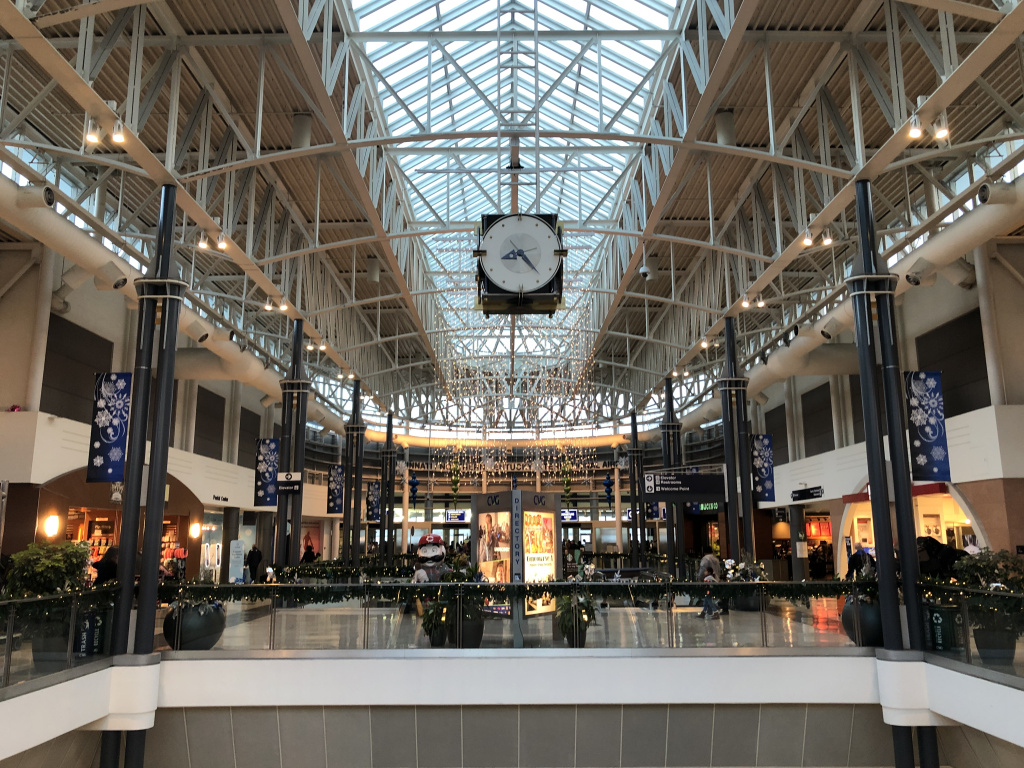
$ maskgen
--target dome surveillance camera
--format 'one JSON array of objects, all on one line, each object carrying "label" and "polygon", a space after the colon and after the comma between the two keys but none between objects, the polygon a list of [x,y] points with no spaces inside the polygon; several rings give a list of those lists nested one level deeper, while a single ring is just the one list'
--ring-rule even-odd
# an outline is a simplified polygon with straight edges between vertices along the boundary
[{"label": "dome surveillance camera", "polygon": [[646,265],[642,265],[639,270],[639,274],[646,280],[651,280],[651,271]]}]

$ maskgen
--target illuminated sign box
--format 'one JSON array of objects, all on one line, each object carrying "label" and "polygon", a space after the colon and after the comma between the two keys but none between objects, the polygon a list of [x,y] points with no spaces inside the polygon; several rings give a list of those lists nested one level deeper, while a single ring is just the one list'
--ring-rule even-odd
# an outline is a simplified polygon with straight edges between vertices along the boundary
[{"label": "illuminated sign box", "polygon": [[445,523],[467,523],[467,510],[459,510],[445,509]]}]

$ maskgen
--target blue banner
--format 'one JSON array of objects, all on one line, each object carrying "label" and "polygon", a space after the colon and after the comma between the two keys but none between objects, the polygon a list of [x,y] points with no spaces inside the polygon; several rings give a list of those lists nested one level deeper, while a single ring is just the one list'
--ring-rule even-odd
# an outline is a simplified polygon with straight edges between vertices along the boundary
[{"label": "blue banner", "polygon": [[127,372],[96,373],[94,389],[94,402],[86,482],[123,482],[124,472],[130,410],[132,373]]},{"label": "blue banner", "polygon": [[380,512],[381,490],[381,483],[378,481],[368,482],[367,488],[366,505],[366,518],[367,522],[380,522],[381,517]]},{"label": "blue banner", "polygon": [[774,466],[773,451],[773,439],[771,434],[753,434],[752,439],[752,459],[754,490],[754,501],[763,502],[775,502]]},{"label": "blue banner", "polygon": [[951,478],[945,422],[941,371],[909,371],[904,373],[906,388],[912,479],[918,481],[939,481],[950,482]]},{"label": "blue banner", "polygon": [[275,438],[258,439],[255,475],[255,483],[254,506],[261,507],[276,507],[278,502],[277,479],[280,458],[279,447],[279,439]]},{"label": "blue banner", "polygon": [[344,464],[334,464],[329,467],[328,476],[327,511],[328,514],[340,514],[344,513],[343,504],[344,474]]}]

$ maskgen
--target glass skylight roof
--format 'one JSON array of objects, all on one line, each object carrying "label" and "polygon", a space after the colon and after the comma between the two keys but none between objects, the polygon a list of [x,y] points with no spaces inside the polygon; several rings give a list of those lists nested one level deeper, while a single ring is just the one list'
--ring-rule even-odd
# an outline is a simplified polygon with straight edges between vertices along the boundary
[{"label": "glass skylight roof", "polygon": [[[562,366],[556,379],[577,377],[590,350],[588,286],[608,245],[591,230],[614,227],[626,185],[635,173],[640,145],[622,139],[646,131],[649,89],[655,80],[677,4],[650,0],[620,4],[603,0],[496,0],[492,2],[351,0],[360,30],[355,37],[364,50],[390,135],[409,139],[387,148],[393,168],[404,183],[405,203],[422,235],[421,242],[437,289],[443,344],[433,340],[450,385],[459,389],[467,360],[473,360],[481,373],[535,376]],[[515,211],[513,197],[520,212],[558,213],[569,242],[564,309],[551,317],[518,318],[514,343],[508,316],[485,317],[473,309],[476,273],[473,230],[484,214]]]}]

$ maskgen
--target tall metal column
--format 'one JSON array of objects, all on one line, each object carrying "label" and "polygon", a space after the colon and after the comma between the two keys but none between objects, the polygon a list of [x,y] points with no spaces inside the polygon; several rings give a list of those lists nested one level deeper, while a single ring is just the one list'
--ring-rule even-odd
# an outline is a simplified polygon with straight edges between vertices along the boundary
[{"label": "tall metal column", "polygon": [[388,567],[393,566],[395,552],[394,507],[395,472],[396,464],[393,437],[393,414],[389,412],[387,418],[386,440],[383,455],[382,468],[384,516],[383,527],[384,536],[381,543],[381,553],[384,565]]},{"label": "tall metal column", "polygon": [[353,431],[353,440],[354,474],[351,510],[352,514],[352,539],[351,546],[352,566],[358,568],[362,554],[361,535],[363,527],[362,510],[362,501],[365,495],[362,488],[363,468],[363,448],[364,441],[363,426],[361,418],[361,403],[360,382],[356,379],[353,395],[353,417],[350,425]]},{"label": "tall metal column", "polygon": [[[665,378],[665,414],[662,426],[662,443],[663,463],[664,469],[677,468],[681,465],[681,455],[680,446],[681,438],[680,425],[675,415],[672,382],[670,377]],[[669,572],[675,577],[677,573],[676,562],[677,555],[682,562],[682,553],[678,551],[676,540],[676,515],[683,515],[682,509],[679,505],[668,503],[666,509],[666,537],[668,565]]]},{"label": "tall metal column", "polygon": [[[893,288],[898,277],[889,276],[891,281],[888,290],[876,292],[874,297],[876,306],[882,367],[882,378],[894,496],[901,577],[906,614],[910,650],[925,651],[925,633],[922,602],[918,586],[919,564],[916,540],[917,534],[913,505],[911,472],[904,393],[904,381],[899,359],[899,346]],[[937,734],[934,726],[918,726],[919,755],[922,768],[938,768]],[[889,275],[886,265],[875,257],[876,271],[881,276]],[[870,196],[865,201],[870,210]],[[873,213],[869,221],[874,222]]]},{"label": "tall metal column", "polygon": [[[292,391],[281,381],[282,397],[281,434],[279,449],[279,471],[285,472],[290,469],[292,462],[292,439],[294,416],[294,396]],[[289,514],[290,494],[279,492],[277,511],[275,522],[275,541],[273,557],[274,566],[281,567],[288,564],[289,543],[287,535]]]},{"label": "tall metal column", "polygon": [[754,507],[752,493],[752,472],[751,443],[748,426],[746,390],[748,379],[740,377],[735,379],[736,391],[738,474],[740,482],[739,498],[742,515],[744,540],[747,551],[751,558],[756,558],[753,523]]},{"label": "tall metal column", "polygon": [[351,514],[349,510],[352,492],[351,488],[352,482],[353,460],[353,421],[351,417],[349,422],[346,426],[343,459],[342,498],[342,513],[341,536],[339,551],[339,558],[345,566],[351,565]]},{"label": "tall metal column", "polygon": [[735,348],[735,323],[733,317],[725,317],[725,377],[718,384],[722,399],[722,416],[724,439],[727,497],[728,547],[729,557],[738,560],[743,544],[740,538],[739,525],[739,516],[740,500],[737,496],[738,482],[737,445],[737,433],[735,421],[738,417],[734,394],[737,371]]},{"label": "tall metal column", "polygon": [[637,569],[640,564],[640,541],[639,534],[640,502],[637,492],[639,479],[638,474],[638,464],[637,459],[639,451],[636,413],[634,409],[631,413],[631,442],[628,450],[629,460],[630,492],[630,503],[632,510],[632,515],[630,521],[630,566]]},{"label": "tall metal column", "polygon": [[[791,581],[804,581],[808,576],[808,562],[806,544],[804,509],[802,505],[788,505],[790,526],[791,562]],[[803,543],[803,547],[797,546]],[[803,556],[799,555],[802,550]]]},{"label": "tall metal column", "polygon": [[[874,220],[870,196],[870,182],[860,179],[856,184],[858,231],[861,259],[859,273],[847,281],[853,303],[856,340],[858,351],[863,415],[878,576],[878,594],[884,646],[887,650],[902,650],[902,635],[899,612],[899,601],[886,474],[877,396],[876,340],[872,320],[872,294],[879,289],[890,290],[890,276],[878,274],[877,267]],[[892,729],[896,768],[914,768],[912,728],[894,725]]]},{"label": "tall metal column", "polygon": [[[170,445],[175,361],[179,317],[184,283],[169,279],[172,257],[176,187],[166,184],[163,188],[157,238],[158,273],[149,283],[147,301],[162,298],[161,329],[158,351],[157,384],[150,449],[149,483],[146,506],[138,596],[138,605],[134,652],[146,656],[153,652],[158,586],[158,573],[164,512],[168,454]],[[143,768],[146,731],[129,731],[126,739],[125,768]]]},{"label": "tall metal column", "polygon": [[299,480],[298,490],[289,494],[291,531],[290,550],[288,554],[288,565],[293,566],[299,565],[301,541],[301,522],[305,452],[305,443],[307,412],[310,382],[305,379],[302,357],[304,324],[302,320],[295,320],[292,337],[292,362],[289,382],[282,382],[282,388],[287,386],[292,392],[295,410],[292,427],[291,455],[291,471]]}]

